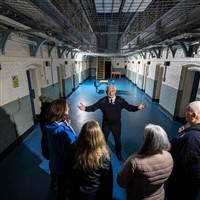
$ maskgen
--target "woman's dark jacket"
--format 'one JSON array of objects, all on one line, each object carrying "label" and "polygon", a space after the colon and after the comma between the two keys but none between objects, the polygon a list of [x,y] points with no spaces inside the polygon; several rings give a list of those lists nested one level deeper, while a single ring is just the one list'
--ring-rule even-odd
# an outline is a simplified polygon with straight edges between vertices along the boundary
[{"label": "woman's dark jacket", "polygon": [[102,167],[98,170],[93,171],[89,172],[85,172],[81,170],[72,170],[72,172],[70,184],[69,200],[112,200],[113,179],[113,172],[112,168],[111,161],[107,159],[104,157],[102,157]]},{"label": "woman's dark jacket", "polygon": [[52,104],[49,102],[42,102],[40,115],[39,119],[40,127],[42,135],[41,140],[41,148],[43,157],[49,160],[50,156],[49,157],[48,141],[47,134],[44,127],[47,122],[46,116],[46,112],[49,107]]}]

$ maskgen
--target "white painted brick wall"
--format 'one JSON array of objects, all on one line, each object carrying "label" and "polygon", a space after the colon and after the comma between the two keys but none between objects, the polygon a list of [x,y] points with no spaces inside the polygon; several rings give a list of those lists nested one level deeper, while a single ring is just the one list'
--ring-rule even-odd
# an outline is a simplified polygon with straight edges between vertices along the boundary
[{"label": "white painted brick wall", "polygon": [[[1,82],[1,100],[0,105],[2,105],[10,102],[16,100],[19,96],[19,98],[27,95],[28,93],[29,95],[28,84],[26,84],[27,82],[25,65],[24,67],[23,62],[17,61],[19,62],[10,62],[2,63],[1,77],[0,76]],[[19,87],[15,88],[14,88],[12,80],[13,75],[18,77]]]}]

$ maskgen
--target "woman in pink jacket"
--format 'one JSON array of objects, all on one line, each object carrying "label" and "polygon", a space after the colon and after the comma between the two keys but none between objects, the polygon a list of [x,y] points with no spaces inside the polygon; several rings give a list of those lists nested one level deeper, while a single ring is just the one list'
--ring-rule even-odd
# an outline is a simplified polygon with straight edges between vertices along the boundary
[{"label": "woman in pink jacket", "polygon": [[123,167],[119,173],[117,177],[117,182],[120,187],[126,188],[127,200],[164,200],[165,197],[164,186],[165,181],[167,180],[173,168],[173,160],[171,155],[168,151],[170,150],[170,143],[168,139],[167,135],[163,128],[157,125],[149,124],[144,128],[144,141],[142,146],[139,152],[130,156],[126,161]]}]

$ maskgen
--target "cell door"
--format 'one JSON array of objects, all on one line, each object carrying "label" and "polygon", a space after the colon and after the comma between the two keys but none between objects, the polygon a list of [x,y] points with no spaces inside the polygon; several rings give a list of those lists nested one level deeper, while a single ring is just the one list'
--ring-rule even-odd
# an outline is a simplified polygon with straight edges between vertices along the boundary
[{"label": "cell door", "polygon": [[59,96],[61,99],[64,95],[62,94],[64,94],[63,87],[63,67],[65,66],[60,65],[62,66],[57,66],[57,70],[58,80],[59,92]]},{"label": "cell door", "polygon": [[35,96],[35,92],[32,86],[31,75],[29,70],[26,71],[26,72],[28,83],[28,85],[30,97],[31,106],[33,119],[35,121],[36,120],[35,107],[34,102]]},{"label": "cell door", "polygon": [[111,78],[111,62],[109,61],[105,61],[105,79],[107,79]]},{"label": "cell door", "polygon": [[[195,101],[200,101],[200,73],[199,71],[195,71],[194,79],[193,82],[192,89],[191,93],[190,102]],[[191,69],[189,68],[188,68],[189,70]]]},{"label": "cell door", "polygon": [[155,77],[153,91],[153,98],[155,101],[159,101],[160,97],[162,82],[163,80],[164,66],[159,64],[157,65],[156,66]]}]

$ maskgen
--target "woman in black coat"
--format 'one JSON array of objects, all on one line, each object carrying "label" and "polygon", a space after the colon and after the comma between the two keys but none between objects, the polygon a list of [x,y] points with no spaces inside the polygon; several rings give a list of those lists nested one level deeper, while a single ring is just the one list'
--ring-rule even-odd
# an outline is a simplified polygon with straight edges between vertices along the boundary
[{"label": "woman in black coat", "polygon": [[108,148],[105,141],[103,133],[97,121],[90,121],[85,123],[81,130],[80,134],[75,144],[73,152],[74,152],[74,158],[73,167],[70,184],[69,195],[69,200],[112,200],[113,178],[113,174],[111,162]]}]

